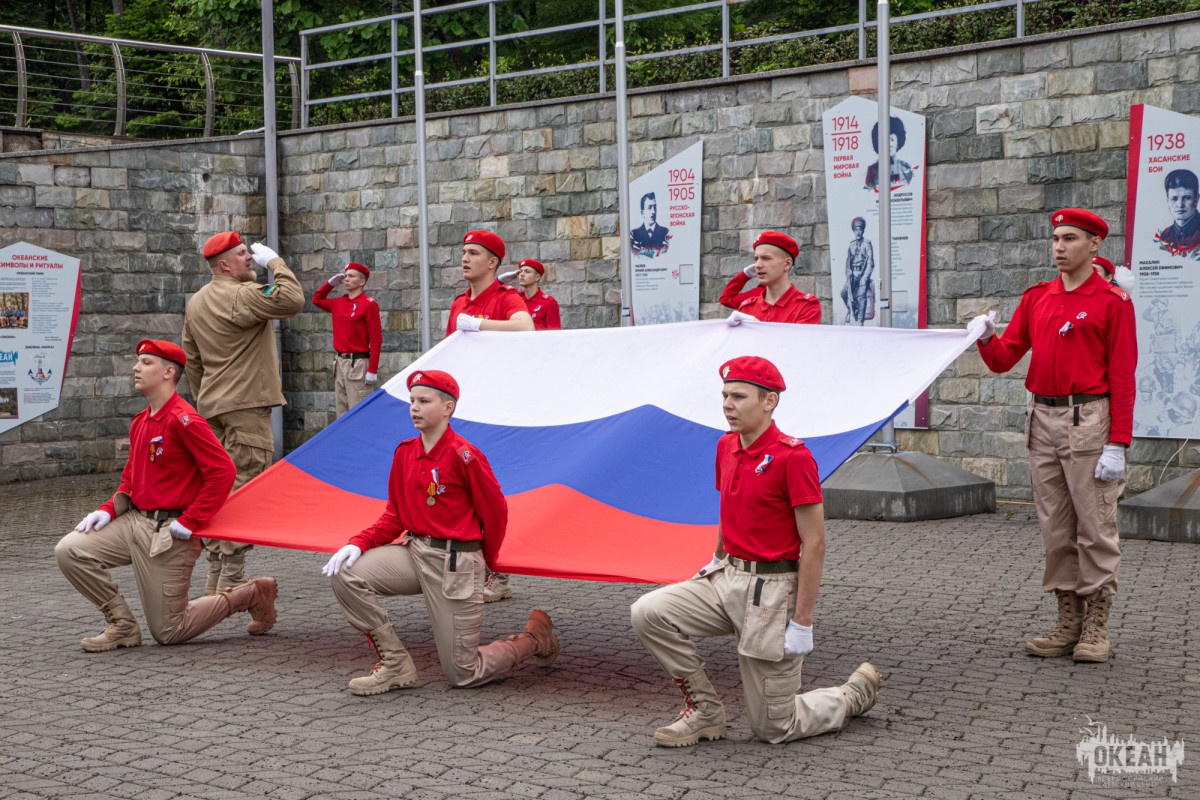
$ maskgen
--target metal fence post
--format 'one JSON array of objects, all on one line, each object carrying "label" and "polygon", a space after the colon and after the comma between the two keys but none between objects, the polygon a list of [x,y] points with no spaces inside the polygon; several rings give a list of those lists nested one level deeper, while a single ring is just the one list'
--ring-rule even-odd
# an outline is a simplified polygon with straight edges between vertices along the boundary
[{"label": "metal fence post", "polygon": [[722,77],[728,78],[730,74],[729,65],[730,21],[730,4],[727,2],[722,5],[722,46],[721,50],[722,62]]},{"label": "metal fence post", "polygon": [[1016,0],[1016,38],[1024,38],[1024,33],[1025,22],[1024,15],[1024,0]]},{"label": "metal fence post", "polygon": [[490,107],[496,107],[497,101],[496,60],[497,56],[496,45],[496,5],[494,1],[488,4],[489,18],[489,91]]},{"label": "metal fence post", "polygon": [[125,68],[119,44],[113,43],[111,47],[114,59],[117,95],[117,102],[116,117],[114,129],[114,136],[123,136],[125,131],[127,104],[127,89]]},{"label": "metal fence post", "polygon": [[[205,111],[204,136],[208,137],[212,136],[215,123],[215,105],[216,104],[214,78],[208,53],[201,53],[201,60],[204,71],[206,100]],[[274,67],[273,61],[268,67],[264,54],[263,71],[270,70],[272,78],[272,88],[273,90]],[[272,91],[272,100],[274,95]]]},{"label": "metal fence post", "polygon": [[398,92],[399,88],[397,50],[398,52],[398,20],[394,16],[390,22],[390,72],[391,88],[390,105],[391,117],[395,118],[399,116]]},{"label": "metal fence post", "polygon": [[296,129],[300,127],[301,103],[297,68],[295,62],[289,61],[287,65],[289,73],[292,105],[291,124],[291,129]]},{"label": "metal fence post", "polygon": [[859,0],[858,44],[858,60],[866,60],[866,14],[867,4],[866,0]]},{"label": "metal fence post", "polygon": [[300,64],[300,129],[308,128],[309,115],[308,102],[309,95],[308,60],[308,37],[302,32],[300,38],[301,57]]},{"label": "metal fence post", "polygon": [[427,223],[428,218],[427,197],[425,116],[425,86],[423,56],[422,12],[421,0],[413,0],[414,42],[415,69],[414,73],[417,177],[418,209],[418,228],[421,325],[419,335],[420,350],[425,351],[430,348],[432,341],[430,290],[430,278]]},{"label": "metal fence post", "polygon": [[11,34],[14,43],[18,88],[15,127],[22,128],[26,126],[28,90],[27,81],[27,75],[23,44],[19,34],[14,30]]},{"label": "metal fence post", "polygon": [[606,0],[599,0],[599,8],[598,25],[599,37],[598,50],[599,72],[599,93],[606,93],[606,71],[605,67],[606,51]]}]

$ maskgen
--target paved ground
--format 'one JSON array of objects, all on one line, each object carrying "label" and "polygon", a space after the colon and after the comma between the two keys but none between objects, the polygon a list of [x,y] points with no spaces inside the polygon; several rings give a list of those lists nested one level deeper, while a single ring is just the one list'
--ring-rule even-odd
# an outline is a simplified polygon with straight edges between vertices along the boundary
[{"label": "paved ground", "polygon": [[[1174,784],[1169,777],[1096,775],[1093,782],[1075,755],[1090,717],[1123,739],[1183,741],[1187,749],[1200,748],[1199,548],[1136,540],[1124,543],[1123,586],[1110,624],[1119,656],[1107,665],[1076,666],[1069,660],[1040,661],[1022,655],[1022,641],[1049,621],[1052,607],[1039,590],[1040,546],[1030,506],[1003,504],[997,514],[910,525],[833,521],[813,653],[805,663],[806,688],[839,684],[866,657],[887,674],[879,706],[840,733],[778,747],[753,742],[743,711],[730,640],[704,642],[713,682],[726,694],[732,725],[729,740],[676,751],[652,747],[652,729],[674,717],[680,698],[630,632],[627,606],[647,587],[516,577],[517,598],[488,608],[484,633],[516,632],[535,603],[553,615],[563,642],[562,656],[551,670],[529,667],[488,688],[451,691],[440,674],[421,603],[397,598],[388,606],[422,673],[417,688],[376,698],[351,697],[344,683],[375,663],[364,639],[344,623],[313,554],[258,549],[251,557],[255,572],[275,575],[281,584],[279,624],[266,638],[245,636],[243,614],[187,645],[168,648],[152,644],[108,654],[83,654],[77,639],[100,632],[103,619],[63,580],[50,555],[55,541],[116,485],[113,475],[0,486],[0,797],[243,798],[687,798],[1059,798],[1200,797],[1200,754],[1184,760]],[[124,568],[115,574],[138,612],[132,575]]]}]

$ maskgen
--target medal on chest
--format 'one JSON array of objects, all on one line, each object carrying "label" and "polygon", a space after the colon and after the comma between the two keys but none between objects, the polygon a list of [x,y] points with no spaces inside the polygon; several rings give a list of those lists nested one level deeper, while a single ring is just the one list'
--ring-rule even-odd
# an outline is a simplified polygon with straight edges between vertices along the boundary
[{"label": "medal on chest", "polygon": [[163,436],[156,436],[150,440],[149,447],[149,459],[151,463],[155,462],[157,456],[162,455],[163,451],[162,445],[163,441]]},{"label": "medal on chest", "polygon": [[432,471],[432,480],[426,488],[427,498],[426,502],[428,506],[435,506],[437,501],[436,498],[445,491],[445,486],[440,484],[440,469],[435,467]]}]

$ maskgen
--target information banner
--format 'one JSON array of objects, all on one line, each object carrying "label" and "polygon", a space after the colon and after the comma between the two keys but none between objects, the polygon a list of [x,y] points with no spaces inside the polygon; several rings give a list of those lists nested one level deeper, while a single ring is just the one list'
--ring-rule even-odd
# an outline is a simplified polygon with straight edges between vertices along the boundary
[{"label": "information banner", "polygon": [[[882,185],[891,190],[891,294],[892,328],[926,328],[926,270],[925,117],[898,109],[891,108],[890,180],[881,177],[878,135],[878,104],[852,96],[825,112],[823,119],[827,208],[831,262],[833,324],[879,326],[880,314],[880,276],[878,268],[879,194]],[[928,395],[924,395],[893,420],[897,427],[926,427],[928,423]]]},{"label": "information banner", "polygon": [[699,281],[703,143],[699,142],[629,184],[631,269],[632,277],[632,323],[638,325],[697,320],[699,316]]},{"label": "information banner", "polygon": [[81,295],[80,260],[75,258],[23,242],[0,249],[0,434],[57,408],[77,320]]},{"label": "information banner", "polygon": [[1125,261],[1137,278],[1132,294],[1137,314],[1138,345],[1137,394],[1134,419],[1134,436],[1154,438],[1200,438],[1200,262],[1200,216],[1197,212],[1200,180],[1200,119],[1151,106],[1135,105],[1131,109]]}]

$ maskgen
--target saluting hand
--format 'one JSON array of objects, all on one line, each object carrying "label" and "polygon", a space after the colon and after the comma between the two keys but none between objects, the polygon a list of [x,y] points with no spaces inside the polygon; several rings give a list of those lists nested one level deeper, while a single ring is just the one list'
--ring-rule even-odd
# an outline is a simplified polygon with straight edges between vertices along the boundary
[{"label": "saluting hand", "polygon": [[503,283],[508,283],[519,275],[519,270],[512,270],[498,275],[498,280]]},{"label": "saluting hand", "polygon": [[344,281],[346,277],[344,273],[338,273],[329,278],[327,282],[332,288],[336,288]]},{"label": "saluting hand", "polygon": [[279,258],[278,254],[267,246],[260,243],[255,243],[250,246],[253,261],[260,267],[266,268],[271,260]]}]

